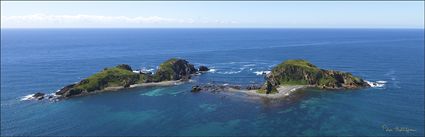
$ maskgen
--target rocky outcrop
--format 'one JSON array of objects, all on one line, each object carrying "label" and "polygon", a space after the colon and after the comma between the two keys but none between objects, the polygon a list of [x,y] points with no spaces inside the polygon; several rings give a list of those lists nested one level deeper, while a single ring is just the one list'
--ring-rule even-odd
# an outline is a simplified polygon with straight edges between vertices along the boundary
[{"label": "rocky outcrop", "polygon": [[45,98],[44,97],[45,94],[40,92],[36,92],[38,93],[35,93],[32,97],[37,100],[41,100]]},{"label": "rocky outcrop", "polygon": [[68,92],[69,92],[69,90],[73,89],[76,84],[71,84],[69,85],[68,85],[64,87],[55,93],[57,95],[63,95]]},{"label": "rocky outcrop", "polygon": [[230,89],[239,90],[256,90],[261,88],[261,85],[250,85],[244,86],[238,85],[216,84],[209,84],[205,85],[198,85],[192,86],[192,88],[191,92],[207,91],[218,92],[222,91],[226,91]]},{"label": "rocky outcrop", "polygon": [[121,64],[115,67],[120,68],[126,70],[132,71],[132,70],[131,66],[130,66],[126,64]]},{"label": "rocky outcrop", "polygon": [[198,92],[202,90],[200,86],[196,85],[198,86],[193,86],[191,92]]},{"label": "rocky outcrop", "polygon": [[201,72],[204,72],[209,71],[209,68],[205,66],[200,66],[198,70]]},{"label": "rocky outcrop", "polygon": [[277,86],[274,86],[268,79],[265,84],[266,88],[265,89],[265,93],[267,94],[276,93],[277,91]]},{"label": "rocky outcrop", "polygon": [[191,75],[191,74],[195,74],[198,71],[193,67],[195,66],[191,64],[190,65],[188,61],[181,59],[172,58],[161,64],[156,72],[153,76],[153,81],[156,82],[174,80],[186,80],[190,79]]},{"label": "rocky outcrop", "polygon": [[319,88],[326,89],[351,89],[355,88],[368,87],[369,85],[362,79],[354,76],[350,73],[332,70],[328,70],[320,69],[314,65],[305,60],[288,60],[273,68],[271,72],[266,77],[266,82],[262,88],[268,91],[265,93],[270,93],[273,89],[280,85],[312,85]]},{"label": "rocky outcrop", "polygon": [[[232,86],[226,85],[228,86],[222,85],[195,85],[197,86],[193,86],[192,88],[192,92],[194,92],[193,90],[196,89],[196,92],[203,91],[212,91],[214,92],[219,91],[223,91],[227,88],[234,87]],[[239,88],[241,87],[236,87]]]}]

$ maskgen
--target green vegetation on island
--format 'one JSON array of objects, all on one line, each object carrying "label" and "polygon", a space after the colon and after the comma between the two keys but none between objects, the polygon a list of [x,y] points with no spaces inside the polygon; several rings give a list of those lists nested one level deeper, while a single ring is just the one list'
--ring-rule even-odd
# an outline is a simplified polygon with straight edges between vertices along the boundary
[{"label": "green vegetation on island", "polygon": [[117,66],[118,67],[108,68],[87,78],[83,80],[77,85],[76,84],[75,88],[83,90],[91,91],[104,89],[105,87],[120,86],[128,86],[135,83],[139,80],[139,74],[134,73],[131,71],[121,68]]},{"label": "green vegetation on island", "polygon": [[96,91],[101,91],[109,87],[118,87],[127,88],[131,85],[136,84],[167,81],[176,80],[186,80],[190,79],[190,75],[196,73],[197,71],[192,64],[182,59],[173,58],[168,60],[161,64],[157,71],[153,75],[149,73],[142,73],[144,72],[137,73],[133,72],[130,66],[126,64],[121,64],[115,67],[105,69],[75,84],[68,85],[56,92],[56,95],[59,95],[63,97],[69,97],[81,95]]},{"label": "green vegetation on island", "polygon": [[128,87],[131,85],[138,83],[144,83],[150,77],[149,74],[137,73],[132,72],[132,68],[127,65],[123,64],[115,67],[110,68],[106,68],[103,70],[87,78],[82,80],[76,84],[72,84],[64,88],[57,92],[55,93],[58,95],[62,95],[66,97],[87,93],[99,90],[102,90],[108,87]]},{"label": "green vegetation on island", "polygon": [[161,64],[156,72],[153,76],[153,81],[156,82],[171,80],[175,80],[186,79],[184,80],[190,79],[190,74],[193,74],[197,72],[197,71],[194,67],[194,65],[190,64],[185,60],[174,58],[172,58],[166,61]]},{"label": "green vegetation on island", "polygon": [[275,93],[276,88],[281,85],[307,85],[316,87],[324,89],[348,89],[364,87],[370,86],[362,79],[354,76],[350,73],[332,70],[327,70],[321,69],[316,66],[305,60],[288,60],[273,68],[270,73],[266,77],[266,82],[262,88],[257,92],[262,93]]}]

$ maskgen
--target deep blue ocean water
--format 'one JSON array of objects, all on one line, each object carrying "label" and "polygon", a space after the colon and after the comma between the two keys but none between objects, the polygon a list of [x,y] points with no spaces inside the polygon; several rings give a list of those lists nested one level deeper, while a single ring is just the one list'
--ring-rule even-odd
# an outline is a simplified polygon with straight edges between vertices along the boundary
[{"label": "deep blue ocean water", "polygon": [[[424,29],[419,29],[1,29],[1,135],[30,135],[34,136],[57,135],[403,135],[424,135]],[[261,83],[265,80],[254,72],[266,71],[286,59],[306,59],[321,68],[346,71],[370,81],[387,81],[384,87],[345,91],[323,91],[311,89],[300,91],[288,98],[279,100],[255,99],[238,94],[202,92],[198,93],[190,93],[191,86],[198,83],[243,84]],[[57,102],[21,100],[23,96],[39,91],[51,93],[66,85],[80,80],[105,68],[123,63],[129,64],[135,69],[143,67],[155,69],[157,65],[171,57],[178,57],[186,59],[197,66],[205,65],[216,70],[193,78],[193,82],[171,87],[159,87],[139,88],[75,98]],[[403,127],[415,130],[410,132],[385,131],[383,127],[394,128]]]}]

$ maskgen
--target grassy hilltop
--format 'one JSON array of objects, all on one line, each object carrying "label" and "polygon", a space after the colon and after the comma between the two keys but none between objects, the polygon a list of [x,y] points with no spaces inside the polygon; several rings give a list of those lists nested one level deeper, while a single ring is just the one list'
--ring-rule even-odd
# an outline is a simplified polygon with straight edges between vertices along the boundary
[{"label": "grassy hilltop", "polygon": [[369,86],[366,82],[360,78],[354,76],[350,73],[332,70],[327,70],[321,69],[316,66],[305,60],[287,60],[278,65],[272,69],[270,74],[267,75],[266,80],[267,80],[262,89],[259,90],[260,93],[266,92],[267,93],[271,93],[275,92],[276,87],[282,85],[309,85],[325,89],[357,88]]}]

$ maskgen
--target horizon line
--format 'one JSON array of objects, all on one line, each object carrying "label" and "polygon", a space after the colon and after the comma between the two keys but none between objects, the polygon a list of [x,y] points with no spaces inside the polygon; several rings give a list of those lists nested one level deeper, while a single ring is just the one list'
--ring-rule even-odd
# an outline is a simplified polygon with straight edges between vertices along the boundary
[{"label": "horizon line", "polygon": [[425,29],[425,27],[0,27],[0,29]]}]

